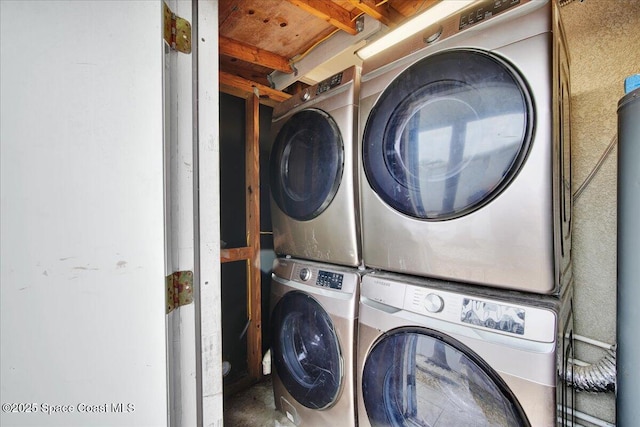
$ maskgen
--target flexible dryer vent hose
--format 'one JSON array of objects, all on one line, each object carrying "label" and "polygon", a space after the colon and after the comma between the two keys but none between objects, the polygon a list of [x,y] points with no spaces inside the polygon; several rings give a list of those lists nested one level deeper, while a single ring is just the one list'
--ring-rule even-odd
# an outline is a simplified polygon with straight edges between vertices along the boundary
[{"label": "flexible dryer vent hose", "polygon": [[607,354],[597,362],[593,364],[585,366],[571,365],[565,375],[565,381],[571,386],[578,391],[594,392],[594,393],[614,391],[616,379],[616,345],[613,349],[607,350]]}]

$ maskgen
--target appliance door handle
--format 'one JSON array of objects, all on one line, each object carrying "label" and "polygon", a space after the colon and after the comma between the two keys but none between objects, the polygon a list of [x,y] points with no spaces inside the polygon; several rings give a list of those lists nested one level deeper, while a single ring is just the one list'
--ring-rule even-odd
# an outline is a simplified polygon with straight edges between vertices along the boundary
[{"label": "appliance door handle", "polygon": [[367,297],[361,297],[360,302],[362,304],[370,307],[376,310],[379,310],[390,314],[397,313],[401,311],[401,309],[379,302],[374,300]]}]

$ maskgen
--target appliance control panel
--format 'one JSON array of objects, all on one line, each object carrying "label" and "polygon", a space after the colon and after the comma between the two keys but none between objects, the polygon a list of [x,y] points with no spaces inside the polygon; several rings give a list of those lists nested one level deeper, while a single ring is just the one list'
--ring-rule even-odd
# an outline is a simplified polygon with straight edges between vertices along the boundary
[{"label": "appliance control panel", "polygon": [[316,95],[323,93],[341,84],[343,76],[343,72],[341,72],[317,84]]},{"label": "appliance control panel", "polygon": [[403,305],[404,309],[416,313],[430,316],[462,325],[545,342],[552,342],[555,338],[555,315],[550,311],[534,307],[524,307],[519,305],[487,298],[455,293],[439,289],[427,288],[419,286],[406,285]]},{"label": "appliance control panel", "polygon": [[312,104],[331,97],[332,102],[322,108],[336,108],[331,106],[334,104],[341,106],[351,105],[357,102],[357,95],[356,91],[359,86],[359,67],[354,65],[315,84],[307,87],[274,107],[273,116],[274,121],[290,115],[298,108],[303,106]]},{"label": "appliance control panel", "polygon": [[372,274],[363,276],[361,287],[361,297],[393,308],[389,312],[400,310],[425,316],[424,324],[428,326],[428,317],[459,325],[542,342],[554,342],[556,316],[553,311],[540,307],[519,305],[471,294],[463,294],[438,287],[421,286],[376,276]]},{"label": "appliance control panel", "polygon": [[520,4],[520,0],[486,0],[475,4],[471,7],[461,12],[459,16],[459,30],[461,30],[490,18],[510,8]]},{"label": "appliance control panel", "polygon": [[476,45],[474,31],[467,32],[466,30],[476,29],[480,26],[490,25],[489,22],[495,23],[506,22],[510,19],[521,18],[525,19],[528,14],[538,10],[542,10],[550,0],[476,0],[463,9],[448,16],[428,26],[400,42],[392,48],[388,49],[365,60],[362,66],[362,76],[370,75],[372,71],[385,67],[391,67],[398,61],[403,61],[409,58],[419,59],[423,57],[418,52],[425,48],[429,49],[435,45],[463,33],[469,34],[468,39],[461,39],[459,43],[452,42],[448,45],[467,46],[470,41],[472,46]]},{"label": "appliance control panel", "polygon": [[460,314],[461,322],[519,335],[524,335],[525,329],[525,321],[526,311],[519,307],[471,298],[463,298],[462,306]]},{"label": "appliance control panel", "polygon": [[339,273],[331,272],[322,270],[318,270],[318,276],[316,280],[316,285],[330,288],[335,289],[342,289],[344,275]]},{"label": "appliance control panel", "polygon": [[332,290],[350,293],[354,291],[359,281],[357,274],[353,273],[346,273],[327,269],[311,264],[306,264],[292,263],[291,280],[306,285],[310,285]]}]

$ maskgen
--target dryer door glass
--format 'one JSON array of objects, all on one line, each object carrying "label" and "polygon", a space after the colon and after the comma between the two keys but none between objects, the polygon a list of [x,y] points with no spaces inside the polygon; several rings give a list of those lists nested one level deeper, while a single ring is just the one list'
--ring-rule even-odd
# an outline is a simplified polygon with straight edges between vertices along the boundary
[{"label": "dryer door glass", "polygon": [[365,362],[362,381],[363,398],[368,417],[373,426],[430,426],[435,427],[464,426],[529,426],[526,416],[515,398],[499,375],[472,351],[461,343],[440,333],[426,329],[400,329],[385,336],[375,344]]},{"label": "dryer door glass", "polygon": [[342,358],[338,339],[331,318],[315,299],[302,292],[294,291],[288,293],[279,301],[274,310],[272,320],[274,335],[272,341],[273,359],[277,375],[293,398],[306,407],[314,409],[321,409],[329,407],[335,402],[341,387],[343,374],[342,367]]},{"label": "dryer door glass", "polygon": [[343,141],[336,123],[326,112],[316,109],[309,109],[293,114],[278,133],[271,153],[270,180],[272,195],[279,208],[291,218],[303,221],[313,219],[324,211],[330,204],[338,189],[342,177],[344,157]]},{"label": "dryer door glass", "polygon": [[459,217],[482,207],[504,190],[521,166],[528,150],[533,126],[533,107],[524,82],[508,63],[494,55],[482,51],[461,49],[435,54],[416,63],[403,72],[385,89],[372,110],[367,121],[363,138],[363,159],[366,176],[373,190],[392,208],[416,218],[430,220],[443,220]]}]

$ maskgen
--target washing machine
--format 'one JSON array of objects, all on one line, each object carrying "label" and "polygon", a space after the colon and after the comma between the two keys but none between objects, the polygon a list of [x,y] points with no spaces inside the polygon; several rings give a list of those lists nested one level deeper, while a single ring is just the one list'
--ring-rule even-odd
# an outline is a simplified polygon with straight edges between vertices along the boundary
[{"label": "washing machine", "polygon": [[542,294],[558,294],[571,279],[571,193],[569,75],[568,58],[557,5],[552,1],[504,0],[481,0],[394,46],[363,61],[360,106],[361,161],[361,201],[364,265],[377,269]]},{"label": "washing machine", "polygon": [[280,258],[274,261],[271,290],[271,313],[273,381],[274,400],[277,409],[284,413],[294,424],[302,426],[356,426],[355,392],[355,353],[360,275],[359,269],[299,260]]},{"label": "washing machine", "polygon": [[574,392],[563,379],[573,357],[573,318],[571,284],[561,296],[534,296],[518,292],[466,286],[440,280],[375,272],[362,277],[357,371],[358,381],[358,418],[360,427],[369,426],[537,426],[572,425]]},{"label": "washing machine", "polygon": [[353,66],[305,90],[274,108],[272,125],[273,141],[270,159],[270,177],[272,221],[275,252],[281,255],[357,267],[361,262],[361,251],[359,225],[357,213],[356,156],[357,112],[360,68]]}]

